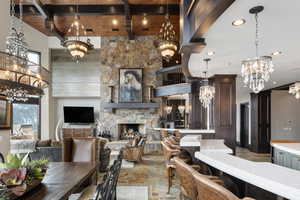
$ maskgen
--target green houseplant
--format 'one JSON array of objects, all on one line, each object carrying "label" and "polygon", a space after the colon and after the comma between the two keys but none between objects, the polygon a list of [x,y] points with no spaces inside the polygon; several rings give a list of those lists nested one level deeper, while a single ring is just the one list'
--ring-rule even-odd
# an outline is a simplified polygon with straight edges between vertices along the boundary
[{"label": "green houseplant", "polygon": [[12,154],[7,156],[7,163],[0,163],[0,200],[13,199],[21,196],[25,193],[41,183],[45,175],[48,168],[49,163],[47,159],[43,159],[32,161],[28,161],[28,154],[23,157],[19,155],[14,155]]}]

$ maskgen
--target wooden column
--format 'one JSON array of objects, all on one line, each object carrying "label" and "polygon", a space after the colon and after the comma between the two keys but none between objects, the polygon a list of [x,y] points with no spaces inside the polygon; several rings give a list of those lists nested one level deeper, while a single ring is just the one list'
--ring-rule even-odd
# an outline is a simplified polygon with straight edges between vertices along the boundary
[{"label": "wooden column", "polygon": [[192,129],[205,129],[206,127],[206,111],[202,105],[199,99],[199,92],[200,84],[200,80],[198,80],[192,82],[192,91],[189,95],[190,106],[189,123],[189,128]]},{"label": "wooden column", "polygon": [[257,94],[253,93],[251,93],[251,146],[252,151],[258,153],[268,153],[270,152],[270,148],[271,126],[271,91],[269,90],[267,91],[263,91]]},{"label": "wooden column", "polygon": [[216,91],[214,102],[214,125],[216,133],[215,136],[216,139],[224,139],[226,145],[233,149],[235,153],[236,139],[236,75],[214,75],[214,83]]}]

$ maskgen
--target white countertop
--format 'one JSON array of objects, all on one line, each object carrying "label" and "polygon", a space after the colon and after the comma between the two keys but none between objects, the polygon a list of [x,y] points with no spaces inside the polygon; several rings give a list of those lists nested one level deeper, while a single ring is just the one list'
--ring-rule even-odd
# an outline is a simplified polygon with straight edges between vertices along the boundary
[{"label": "white countertop", "polygon": [[215,130],[198,129],[180,129],[164,128],[153,128],[153,130],[157,130],[158,131],[163,130],[170,131],[174,132],[172,131],[177,131],[181,133],[187,133],[196,134],[199,133],[197,134],[201,133],[199,134],[204,133],[213,133],[211,134],[215,133]]},{"label": "white countertop", "polygon": [[233,153],[232,149],[231,149],[224,144],[224,140],[220,139],[200,139],[203,137],[200,135],[187,135],[180,139],[180,146],[183,147],[199,147],[201,152],[219,152],[231,154]]},{"label": "white countertop", "polygon": [[272,145],[273,147],[281,150],[284,151],[297,155],[299,155],[300,157],[300,143],[271,143],[271,147]]},{"label": "white countertop", "polygon": [[214,152],[205,152],[201,151],[195,153],[195,157],[200,160],[217,169],[253,185],[278,195],[282,197],[287,198],[293,200],[300,200],[300,172],[298,171],[283,167],[270,163],[249,161],[235,156],[227,154]]}]

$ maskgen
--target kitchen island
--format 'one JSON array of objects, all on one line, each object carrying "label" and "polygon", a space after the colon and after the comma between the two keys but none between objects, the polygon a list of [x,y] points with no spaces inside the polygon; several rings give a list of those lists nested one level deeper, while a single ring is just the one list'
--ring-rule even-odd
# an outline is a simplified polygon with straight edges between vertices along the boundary
[{"label": "kitchen island", "polygon": [[272,150],[272,160],[275,164],[286,167],[296,170],[300,171],[300,144],[299,142],[287,141],[285,142],[271,142]]},{"label": "kitchen island", "polygon": [[[201,151],[195,153],[195,157],[201,161],[223,173],[225,173],[240,180],[246,184],[245,188],[249,188],[248,185],[249,184],[253,187],[258,188],[251,191],[250,193],[248,189],[243,190],[247,193],[243,195],[246,196],[253,197],[257,199],[279,199],[286,198],[292,200],[300,200],[300,172],[295,170],[289,169],[285,167],[279,166],[275,164],[264,162],[255,162],[243,159],[232,155],[216,152],[205,152]],[[259,188],[264,190],[265,193],[269,193],[278,197],[264,198],[259,197],[252,191],[258,191]]]}]

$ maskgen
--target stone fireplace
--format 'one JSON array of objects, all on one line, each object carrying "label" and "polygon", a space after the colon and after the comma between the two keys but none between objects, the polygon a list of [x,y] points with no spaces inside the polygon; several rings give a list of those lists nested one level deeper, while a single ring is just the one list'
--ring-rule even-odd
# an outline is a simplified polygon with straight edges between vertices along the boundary
[{"label": "stone fireplace", "polygon": [[[143,99],[141,103],[149,103],[149,86],[154,87],[161,85],[162,77],[156,75],[156,70],[161,69],[162,63],[161,55],[154,44],[157,40],[157,36],[137,36],[134,40],[130,40],[126,37],[105,37],[101,38],[101,48],[100,52],[101,68],[101,103],[122,103],[118,101],[119,93],[119,72],[120,68],[143,68],[143,74],[142,85],[143,89]],[[160,113],[160,108],[155,108],[153,109],[136,106],[131,107],[124,107],[113,109],[113,111],[108,111],[102,106],[100,110],[100,119],[103,123],[103,125],[109,129],[114,140],[122,139],[122,134],[130,129],[132,129],[145,135],[150,140],[156,140],[158,134],[152,129],[157,126]],[[114,86],[113,95],[113,102],[111,102],[111,87]],[[158,98],[152,100],[158,104],[162,101]]]}]

